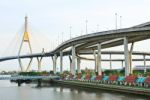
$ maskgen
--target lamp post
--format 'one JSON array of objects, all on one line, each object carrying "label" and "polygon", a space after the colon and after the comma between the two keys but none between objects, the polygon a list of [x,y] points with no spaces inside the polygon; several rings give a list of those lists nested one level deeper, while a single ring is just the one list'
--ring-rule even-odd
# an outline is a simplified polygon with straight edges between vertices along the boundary
[{"label": "lamp post", "polygon": [[88,34],[88,28],[87,30],[88,25],[87,27],[88,21],[88,20],[85,21],[86,25],[86,34]]},{"label": "lamp post", "polygon": [[69,27],[70,31],[70,40],[72,38],[71,33],[72,26]]},{"label": "lamp post", "polygon": [[117,31],[117,13],[115,13],[115,27]]},{"label": "lamp post", "polygon": [[63,35],[64,33],[62,31],[62,44],[63,42]]},{"label": "lamp post", "polygon": [[120,16],[120,30],[122,27],[122,16]]},{"label": "lamp post", "polygon": [[99,30],[99,24],[97,24],[97,33]]}]

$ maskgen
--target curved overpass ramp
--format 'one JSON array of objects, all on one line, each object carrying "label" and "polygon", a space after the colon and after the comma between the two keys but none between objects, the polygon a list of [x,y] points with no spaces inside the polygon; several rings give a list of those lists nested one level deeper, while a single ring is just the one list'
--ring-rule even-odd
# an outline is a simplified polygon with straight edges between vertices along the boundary
[{"label": "curved overpass ramp", "polygon": [[[93,46],[95,44],[99,43],[103,43],[102,48],[107,48],[116,46],[120,45],[124,44],[123,43],[122,39],[125,37],[129,38],[128,39],[128,43],[131,43],[143,40],[148,39],[150,38],[150,23],[145,23],[143,24],[142,24],[129,28],[114,30],[106,31],[102,32],[98,32],[90,34],[85,35],[70,39],[70,40],[64,42],[60,45],[53,51],[52,52],[52,53],[56,53],[60,52],[60,51],[65,49],[74,45],[76,45],[76,48],[77,50],[86,49],[87,47],[92,48],[94,48],[89,46]],[[112,40],[112,42],[107,42],[110,40]],[[116,42],[115,40],[116,38]]]},{"label": "curved overpass ramp", "polygon": [[[76,56],[81,54],[82,51],[82,53],[92,51],[97,51],[97,56],[96,60],[97,66],[96,64],[97,70],[97,72],[101,73],[101,49],[117,46],[125,44],[124,45],[125,64],[126,68],[126,74],[127,76],[131,72],[129,64],[130,57],[128,49],[128,43],[132,43],[150,38],[150,22],[142,24],[133,27],[121,29],[115,30],[106,31],[93,33],[70,39],[70,40],[64,42],[60,45],[54,50],[50,52],[46,53],[41,53],[29,55],[25,55],[19,56],[20,58],[25,58],[40,57],[53,56],[53,62],[56,63],[57,56],[60,56],[60,58],[62,61],[62,56],[65,55],[72,55],[71,62],[72,62],[72,66],[71,73],[74,74],[75,74],[75,60]],[[14,59],[18,59],[18,57],[18,56],[13,56],[11,57],[6,57],[0,58],[0,61],[2,61]],[[69,48],[71,48],[67,51],[65,50]],[[54,64],[54,67],[56,67],[56,64]],[[130,55],[131,53],[132,49],[131,51],[130,49]],[[60,60],[61,66],[62,64],[62,63]]]},{"label": "curved overpass ramp", "polygon": [[[75,68],[76,64],[75,61],[76,56],[80,53],[80,51],[84,52],[85,51],[89,51],[93,50],[94,51],[92,52],[97,51],[97,57],[95,58],[96,66],[96,70],[100,75],[102,71],[101,70],[101,49],[117,46],[122,45],[124,45],[124,49],[125,65],[125,74],[128,75],[133,72],[131,67],[132,63],[132,57],[133,45],[135,42],[143,40],[148,39],[150,38],[150,22],[146,22],[148,23],[141,24],[133,27],[121,29],[115,30],[106,31],[102,32],[98,32],[90,34],[85,35],[71,39],[65,42],[64,42],[60,45],[54,50],[50,53],[56,54],[60,53],[60,59],[62,59],[62,54],[63,50],[67,49],[67,48],[71,47],[72,61],[72,66],[71,73],[75,74]],[[128,47],[128,43],[132,43],[132,45],[129,53]],[[61,60],[60,63],[62,63]],[[81,70],[77,71],[80,72],[80,71]]]}]

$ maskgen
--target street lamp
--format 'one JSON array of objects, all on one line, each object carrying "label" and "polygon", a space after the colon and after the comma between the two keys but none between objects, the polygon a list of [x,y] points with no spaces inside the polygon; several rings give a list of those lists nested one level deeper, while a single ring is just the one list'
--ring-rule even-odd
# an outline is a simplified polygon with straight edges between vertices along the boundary
[{"label": "street lamp", "polygon": [[122,27],[122,16],[120,16],[120,30]]},{"label": "street lamp", "polygon": [[63,42],[63,31],[62,33],[62,44]]},{"label": "street lamp", "polygon": [[86,25],[86,34],[88,34],[87,23],[88,25],[88,20],[85,21]]},{"label": "street lamp", "polygon": [[117,13],[115,13],[115,21],[116,31],[117,29]]},{"label": "street lamp", "polygon": [[71,26],[69,27],[70,31],[70,40],[72,38],[71,33],[72,26],[71,28]]},{"label": "street lamp", "polygon": [[99,30],[99,24],[97,24],[97,33]]}]

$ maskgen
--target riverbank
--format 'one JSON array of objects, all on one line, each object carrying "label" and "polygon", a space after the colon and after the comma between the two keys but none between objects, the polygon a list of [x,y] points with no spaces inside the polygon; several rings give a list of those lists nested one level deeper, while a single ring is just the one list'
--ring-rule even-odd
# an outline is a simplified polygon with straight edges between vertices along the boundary
[{"label": "riverbank", "polygon": [[[61,84],[48,85],[42,84],[42,86],[41,87],[37,87],[37,84],[31,84],[33,83],[27,84],[22,84],[19,88],[16,83],[12,83],[8,80],[0,80],[0,85],[1,83],[0,90],[0,100],[54,100],[52,99],[57,100],[149,100],[149,98],[145,96],[137,95],[128,94],[118,93],[113,92],[96,90],[84,88],[69,86],[59,85]],[[9,97],[8,95],[9,93]]]},{"label": "riverbank", "polygon": [[105,84],[92,83],[88,82],[75,81],[65,80],[61,80],[57,81],[54,81],[58,84],[64,85],[75,86],[87,88],[96,89],[102,90],[115,91],[119,92],[128,93],[137,94],[150,96],[150,90],[149,88],[139,87],[127,86],[119,85]]}]

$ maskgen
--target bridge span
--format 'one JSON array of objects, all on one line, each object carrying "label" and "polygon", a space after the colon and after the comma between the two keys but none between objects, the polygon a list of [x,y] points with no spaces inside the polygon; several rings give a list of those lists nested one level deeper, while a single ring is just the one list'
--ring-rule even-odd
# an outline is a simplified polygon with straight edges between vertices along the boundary
[{"label": "bridge span", "polygon": [[[132,73],[132,61],[135,60],[140,61],[136,59],[132,59],[132,55],[136,54],[139,55],[143,55],[143,59],[139,59],[142,61],[144,61],[144,66],[146,66],[146,61],[150,60],[145,58],[145,56],[150,55],[150,52],[135,52],[134,49],[134,44],[139,41],[145,40],[150,38],[150,22],[149,22],[142,24],[128,28],[113,30],[106,31],[93,33],[80,36],[69,40],[64,42],[58,46],[58,47],[51,51],[50,52],[25,55],[20,55],[10,57],[6,57],[0,58],[0,61],[12,60],[13,59],[18,59],[21,67],[21,64],[20,59],[25,58],[31,58],[31,62],[33,57],[37,57],[38,61],[38,68],[40,72],[40,68],[42,57],[47,57],[51,56],[53,61],[53,70],[55,74],[56,72],[56,70],[57,58],[60,57],[60,71],[62,74],[63,68],[63,56],[67,56],[68,54],[70,61],[70,71],[72,74],[76,74],[75,73],[76,68],[78,71],[76,72],[80,73],[81,72],[80,67],[81,59],[87,59],[85,58],[81,58],[80,55],[87,54],[91,54],[94,56],[95,66],[95,71],[100,75],[102,74],[101,61],[103,61],[106,59],[101,59],[102,54],[110,54],[110,59],[107,61],[114,61],[111,59],[111,55],[114,54],[123,54],[125,58],[120,60],[125,62],[125,74],[126,76]],[[120,51],[112,52],[114,51],[106,52],[102,52],[102,49],[108,48],[116,46],[120,46],[118,45],[123,45],[124,51]],[[23,41],[29,41],[27,37],[23,37]],[[128,44],[131,43],[131,47],[129,50]],[[28,36],[27,31],[27,29],[24,34]],[[26,69],[29,69],[29,65],[28,68]]]},{"label": "bridge span", "polygon": [[0,80],[15,80],[13,81],[20,80],[31,80],[44,79],[57,79],[61,77],[57,76],[19,76],[9,77],[3,76],[5,77],[2,76],[1,75]]},{"label": "bridge span", "polygon": [[[97,71],[100,76],[102,73],[101,64],[102,58],[101,60],[102,51],[100,50],[107,48],[122,45],[124,46],[124,52],[123,50],[125,65],[125,74],[126,76],[132,73],[132,55],[134,52],[134,44],[139,41],[143,40],[148,39],[150,38],[150,24],[149,22],[147,23],[141,24],[133,27],[121,29],[115,30],[106,31],[102,32],[98,32],[77,37],[64,42],[60,45],[54,50],[50,52],[54,54],[53,58],[54,60],[54,68],[56,65],[56,61],[58,54],[57,56],[58,52],[60,56],[60,62],[61,72],[63,67],[62,63],[63,51],[68,48],[70,47],[71,49],[71,55],[72,57],[70,61],[71,65],[71,73],[74,74],[75,74],[76,65],[76,61],[77,61],[77,65],[78,73],[80,73],[81,72],[80,67],[80,57],[79,57],[81,52],[84,53],[85,51],[93,53],[94,57],[96,73]],[[143,56],[144,66],[145,64],[145,57],[146,53],[144,54],[143,52]],[[131,47],[129,51],[128,44],[131,43]],[[111,58],[110,56],[110,60],[111,62]],[[120,52],[115,52],[118,53]]]}]

